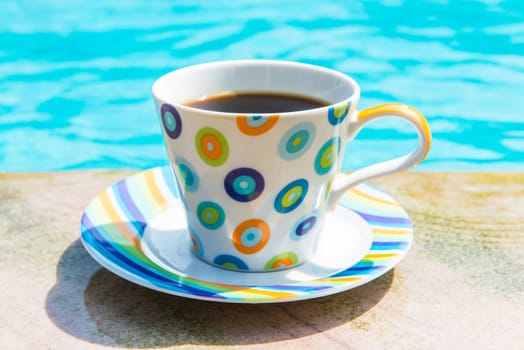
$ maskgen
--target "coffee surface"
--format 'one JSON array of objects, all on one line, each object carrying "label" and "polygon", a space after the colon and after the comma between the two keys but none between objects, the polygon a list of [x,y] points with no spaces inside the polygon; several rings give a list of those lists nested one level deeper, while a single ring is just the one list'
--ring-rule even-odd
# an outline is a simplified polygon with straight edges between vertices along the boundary
[{"label": "coffee surface", "polygon": [[261,113],[280,113],[300,111],[322,107],[329,105],[328,102],[312,97],[296,95],[261,92],[245,92],[240,93],[226,93],[210,96],[202,99],[190,101],[183,104],[192,107],[206,110],[230,113],[248,113],[252,114]]}]

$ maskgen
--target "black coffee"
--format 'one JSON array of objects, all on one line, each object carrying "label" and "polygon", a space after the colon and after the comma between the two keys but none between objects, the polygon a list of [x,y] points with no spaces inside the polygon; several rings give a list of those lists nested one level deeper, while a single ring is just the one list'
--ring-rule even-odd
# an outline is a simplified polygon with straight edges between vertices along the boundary
[{"label": "black coffee", "polygon": [[192,107],[206,110],[233,113],[247,113],[251,114],[266,113],[280,113],[300,111],[317,108],[329,105],[329,103],[325,101],[311,97],[297,95],[259,92],[225,93],[207,97],[202,99],[186,102],[185,105]]}]

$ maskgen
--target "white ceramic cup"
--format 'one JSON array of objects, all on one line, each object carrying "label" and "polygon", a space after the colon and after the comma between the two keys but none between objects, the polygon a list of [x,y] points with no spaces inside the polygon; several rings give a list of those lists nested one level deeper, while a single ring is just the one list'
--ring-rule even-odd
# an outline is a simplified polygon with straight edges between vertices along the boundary
[{"label": "white ceramic cup", "polygon": [[[162,128],[168,155],[185,209],[194,253],[204,261],[228,269],[253,272],[292,267],[309,260],[315,252],[315,245],[328,213],[347,190],[363,181],[410,168],[424,159],[430,149],[431,135],[426,119],[413,108],[400,104],[377,105],[357,113],[360,90],[358,84],[349,76],[327,68],[294,62],[263,60],[238,60],[202,64],[175,70],[159,78],[153,85],[153,93]],[[346,146],[367,123],[386,116],[403,118],[413,125],[419,136],[418,147],[404,156],[369,166],[349,174],[340,173],[340,168]],[[185,105],[189,102],[225,92],[256,92],[301,95],[327,101],[328,106],[306,110],[282,113],[261,114],[229,113],[199,109]]]}]

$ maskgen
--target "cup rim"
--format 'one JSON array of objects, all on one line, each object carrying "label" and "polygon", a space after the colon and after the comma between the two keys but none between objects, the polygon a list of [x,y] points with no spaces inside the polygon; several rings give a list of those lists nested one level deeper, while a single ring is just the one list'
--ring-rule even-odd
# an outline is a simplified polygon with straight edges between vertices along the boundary
[{"label": "cup rim", "polygon": [[183,110],[196,113],[200,113],[204,112],[208,115],[212,116],[231,117],[236,117],[240,114],[252,114],[243,112],[225,112],[203,109],[189,106],[181,102],[171,101],[162,96],[159,85],[165,80],[169,79],[174,75],[179,74],[184,71],[199,70],[207,67],[248,65],[255,66],[283,66],[296,67],[312,70],[333,76],[346,82],[353,89],[353,93],[344,98],[321,107],[289,112],[261,113],[255,113],[261,115],[268,115],[277,114],[281,117],[289,117],[314,113],[328,109],[346,102],[358,100],[360,96],[360,86],[353,78],[346,74],[333,69],[318,65],[296,61],[267,59],[235,59],[231,60],[223,60],[200,63],[181,67],[170,71],[160,76],[153,82],[152,89],[152,93],[155,98],[163,103],[168,103],[174,106],[179,110]]}]

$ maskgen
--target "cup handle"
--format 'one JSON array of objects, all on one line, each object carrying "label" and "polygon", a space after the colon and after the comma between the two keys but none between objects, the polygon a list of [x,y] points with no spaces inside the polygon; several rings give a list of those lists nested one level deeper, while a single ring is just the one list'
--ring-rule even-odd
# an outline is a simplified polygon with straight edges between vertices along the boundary
[{"label": "cup handle", "polygon": [[349,141],[355,138],[358,133],[369,123],[375,120],[386,117],[397,117],[408,121],[414,126],[418,134],[418,145],[416,149],[403,156],[364,167],[350,174],[338,174],[335,178],[332,185],[328,205],[332,208],[344,193],[351,188],[361,183],[370,179],[406,170],[420,163],[426,156],[429,151],[431,143],[431,132],[427,121],[423,115],[415,109],[407,105],[394,103],[379,105],[360,111],[355,119],[351,120],[349,127]]}]

